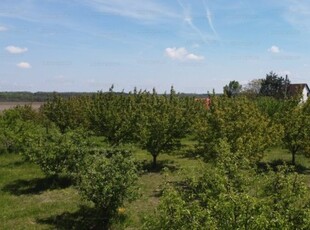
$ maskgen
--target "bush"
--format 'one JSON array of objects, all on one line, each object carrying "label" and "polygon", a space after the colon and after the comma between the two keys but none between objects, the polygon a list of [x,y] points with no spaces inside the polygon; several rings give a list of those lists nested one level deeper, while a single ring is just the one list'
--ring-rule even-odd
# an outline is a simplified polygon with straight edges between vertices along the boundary
[{"label": "bush", "polygon": [[304,178],[296,173],[286,166],[279,167],[275,172],[270,170],[266,173],[259,174],[245,162],[240,160],[236,155],[229,154],[227,147],[227,143],[222,142],[221,147],[223,151],[222,158],[217,161],[215,165],[202,167],[195,176],[187,178],[179,184],[180,186],[173,186],[169,185],[166,189],[155,214],[147,217],[144,224],[144,229],[246,229],[310,229],[310,206],[309,187],[303,182]]},{"label": "bush", "polygon": [[244,158],[248,159],[254,163],[260,160],[263,156],[266,149],[280,142],[283,132],[282,126],[274,124],[268,117],[264,115],[252,101],[242,97],[231,98],[224,97],[220,97],[212,99],[212,106],[209,113],[197,120],[196,136],[199,143],[197,147],[206,159],[214,159],[218,157],[216,149],[218,143],[222,140],[226,139],[230,146],[230,150],[233,155],[237,152],[244,154]]},{"label": "bush", "polygon": [[80,168],[83,163],[84,158],[87,152],[86,148],[88,144],[85,134],[82,130],[76,130],[67,132],[63,134],[56,128],[49,127],[48,134],[45,129],[39,126],[32,136],[28,136],[27,142],[29,146],[23,154],[28,159],[39,165],[43,172],[48,175],[53,176],[63,173],[70,177],[75,178]]},{"label": "bush", "polygon": [[78,188],[83,197],[93,203],[104,225],[108,225],[113,218],[117,216],[117,209],[123,207],[125,200],[132,201],[137,195],[137,188],[136,183],[138,176],[136,167],[133,159],[130,153],[122,151],[108,151],[103,154],[90,155],[86,157],[85,166],[80,172],[80,180]]},{"label": "bush", "polygon": [[40,123],[40,117],[39,113],[34,110],[29,104],[24,106],[17,106],[14,108],[6,110],[0,114],[0,153],[3,152],[15,153],[25,151],[25,142],[24,137],[31,134],[34,130],[37,123]]}]

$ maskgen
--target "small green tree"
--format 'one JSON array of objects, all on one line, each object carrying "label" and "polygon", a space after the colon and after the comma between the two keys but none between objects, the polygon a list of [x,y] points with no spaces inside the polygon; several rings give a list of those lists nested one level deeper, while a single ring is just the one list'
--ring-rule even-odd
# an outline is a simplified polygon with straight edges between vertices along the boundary
[{"label": "small green tree", "polygon": [[66,99],[56,94],[54,94],[51,100],[45,103],[40,109],[41,113],[52,122],[55,123],[62,133],[65,133],[66,131],[78,128],[88,128],[88,120],[86,114],[88,102],[88,97],[73,97]]},{"label": "small green tree", "polygon": [[85,135],[86,135],[84,130],[79,130],[69,131],[65,133],[61,133],[55,126],[50,128],[47,134],[45,127],[41,126],[37,126],[30,135],[26,136],[25,138],[27,145],[26,151],[22,153],[27,159],[39,165],[42,170],[46,175],[51,176],[57,176],[61,174],[65,174],[73,179],[76,179],[77,172],[83,163],[84,158],[87,152],[87,147],[89,147],[89,144]]},{"label": "small green tree", "polygon": [[241,152],[245,158],[253,162],[253,163],[258,161],[262,158],[264,153],[267,148],[277,143],[280,143],[283,133],[281,126],[274,123],[268,117],[264,115],[252,101],[244,97],[229,98],[225,97],[214,97],[212,100],[212,106],[210,111],[204,116],[197,120],[196,129],[196,138],[198,141],[197,150],[207,159],[214,159],[218,157],[216,154],[215,148],[220,140],[226,139],[229,143],[232,153]]},{"label": "small green tree", "polygon": [[242,85],[237,81],[231,81],[230,80],[229,85],[226,85],[223,90],[225,95],[227,95],[229,97],[235,96],[239,94],[242,88]]},{"label": "small green tree", "polygon": [[39,113],[33,109],[30,105],[18,106],[14,108],[3,111],[0,115],[0,152],[20,152],[24,151],[24,148],[27,143],[25,142],[24,137],[33,131],[33,127],[37,124],[41,122]]},{"label": "small green tree", "polygon": [[302,106],[297,106],[293,109],[287,110],[281,120],[284,127],[284,134],[283,143],[285,147],[289,150],[292,155],[292,164],[295,165],[296,158],[296,154],[302,154],[309,155],[310,145],[310,108],[309,110],[310,105],[309,101]]},{"label": "small green tree", "polygon": [[89,105],[87,109],[87,112],[91,130],[93,130],[97,135],[104,136],[109,144],[116,146],[121,144],[128,143],[136,141],[135,136],[137,130],[136,126],[137,126],[138,117],[136,112],[139,105],[136,102],[140,96],[138,93],[133,94],[131,93],[127,94],[123,93],[118,94],[114,92],[112,87],[109,92],[106,93],[100,92],[93,96]]},{"label": "small green tree", "polygon": [[287,89],[290,83],[289,79],[287,78],[285,79],[281,76],[280,78],[276,73],[272,72],[269,72],[271,73],[267,74],[265,79],[262,79],[260,91],[260,95],[263,96],[269,96],[274,97],[278,99],[284,99],[287,95]]},{"label": "small green tree", "polygon": [[85,161],[85,167],[82,168],[80,172],[80,181],[78,187],[78,189],[84,198],[92,202],[98,212],[98,216],[102,221],[102,229],[107,229],[112,219],[116,217],[118,208],[123,207],[125,201],[130,201],[137,197],[137,185],[136,183],[138,178],[137,171],[133,157],[129,152],[119,151],[116,150],[88,156]]},{"label": "small green tree", "polygon": [[180,147],[180,139],[186,135],[189,132],[191,121],[190,119],[185,119],[189,116],[187,114],[190,109],[185,107],[186,101],[176,95],[172,88],[170,95],[158,96],[154,89],[153,94],[147,96],[147,102],[141,105],[139,113],[140,113],[140,119],[138,124],[139,142],[142,148],[148,151],[153,156],[153,167],[156,167],[157,163],[157,157],[160,153],[172,151]]}]

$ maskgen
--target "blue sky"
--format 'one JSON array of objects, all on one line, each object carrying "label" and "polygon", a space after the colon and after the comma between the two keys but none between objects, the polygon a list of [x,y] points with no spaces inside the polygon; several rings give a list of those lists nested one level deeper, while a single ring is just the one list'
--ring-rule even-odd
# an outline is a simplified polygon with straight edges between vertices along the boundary
[{"label": "blue sky", "polygon": [[269,71],[274,71],[280,75],[288,74],[292,83],[310,83],[310,1],[303,0],[190,0],[39,0],[0,0],[0,91],[90,91],[107,90],[113,83],[117,91],[130,91],[135,87],[150,90],[154,87],[160,92],[169,91],[171,84],[179,92],[204,93],[213,89],[218,93],[222,92],[223,86],[234,80],[246,85],[251,79],[264,78]]}]

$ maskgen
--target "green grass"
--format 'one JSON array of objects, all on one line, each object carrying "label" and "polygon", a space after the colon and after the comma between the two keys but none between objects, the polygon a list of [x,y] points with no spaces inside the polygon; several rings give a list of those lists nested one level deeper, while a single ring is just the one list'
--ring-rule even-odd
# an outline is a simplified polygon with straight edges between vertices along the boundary
[{"label": "green grass", "polygon": [[[21,156],[16,154],[4,154],[0,156],[0,205],[1,209],[0,216],[0,229],[54,229],[59,227],[57,222],[64,222],[67,217],[69,223],[63,223],[69,225],[73,218],[79,218],[80,206],[85,204],[75,189],[63,178],[59,179],[55,182],[52,178],[46,178],[38,166],[28,162],[24,162]],[[167,167],[170,173],[169,180],[174,180],[177,176],[181,169],[189,169],[197,166],[197,160],[185,158],[178,156],[163,154],[158,157],[159,170],[150,170],[151,160],[151,156],[146,152],[131,146],[130,149],[135,152],[136,158],[141,164],[141,168],[145,170],[141,175],[139,181],[141,189],[141,195],[138,200],[126,205],[126,209],[125,213],[128,217],[125,224],[129,227],[136,229],[141,225],[141,218],[147,213],[152,212],[159,200],[158,196],[165,177],[160,171],[163,167]],[[77,225],[80,223],[72,223]]]},{"label": "green grass", "polygon": [[[51,178],[46,178],[39,168],[35,164],[24,162],[20,156],[12,154],[2,154],[0,158],[0,229],[69,229],[75,227],[81,227],[85,221],[82,206],[87,204],[81,198],[72,185],[64,178],[60,178],[56,182]],[[165,181],[173,181],[178,180],[180,174],[195,172],[195,170],[200,164],[196,158],[183,157],[183,155],[173,154],[161,154],[158,158],[159,170],[150,170],[151,161],[151,157],[148,153],[133,146],[125,146],[125,148],[129,148],[134,152],[137,159],[141,164],[141,168],[145,170],[141,175],[139,180],[141,195],[136,201],[125,205],[125,213],[127,217],[124,224],[127,229],[138,229],[141,225],[141,218],[147,214],[151,214],[158,203],[162,186]],[[286,151],[280,148],[275,148],[268,151],[262,163],[277,163],[280,158],[289,162],[292,156]],[[302,156],[297,156],[296,161],[301,173],[305,174],[306,179],[309,184],[310,178],[310,160]],[[182,153],[188,152],[193,144],[191,141],[185,140],[186,145]],[[169,173],[163,173],[164,166]],[[120,225],[115,225],[114,228],[119,229]],[[91,218],[88,214],[85,218]]]},{"label": "green grass", "polygon": [[[270,162],[268,163],[276,162],[280,160],[281,160],[287,163],[287,164],[291,164],[292,158],[292,156],[289,151],[279,147],[277,148],[273,148],[267,151],[266,154],[266,155],[262,161],[265,162]],[[303,155],[296,155],[296,167],[304,168],[305,169],[305,173],[303,174],[310,174],[310,165],[310,158],[308,158]]]},{"label": "green grass", "polygon": [[[283,164],[284,161],[286,165],[291,165],[292,157],[292,156],[288,150],[283,149],[279,147],[275,148],[273,148],[267,151],[266,156],[262,159],[262,163],[269,163],[270,165],[275,167],[275,166]],[[304,182],[310,186],[310,158],[308,158],[303,155],[296,155],[296,164],[295,168],[298,173],[304,176]]]},{"label": "green grass", "polygon": [[48,181],[38,167],[30,163],[24,163],[19,155],[5,154],[6,155],[0,155],[0,203],[1,210],[0,221],[0,229],[47,229],[51,226],[44,224],[38,224],[38,220],[59,214],[65,211],[73,212],[77,210],[80,202],[80,199],[77,193],[73,188],[64,186],[61,188],[53,188],[52,184],[45,183]]}]

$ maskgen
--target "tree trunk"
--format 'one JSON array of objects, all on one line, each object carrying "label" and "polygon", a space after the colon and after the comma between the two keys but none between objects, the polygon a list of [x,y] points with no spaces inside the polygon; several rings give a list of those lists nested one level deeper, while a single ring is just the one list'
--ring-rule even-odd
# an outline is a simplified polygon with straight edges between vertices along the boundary
[{"label": "tree trunk", "polygon": [[157,167],[157,154],[152,154],[153,158],[153,165],[152,165],[154,169]]},{"label": "tree trunk", "polygon": [[292,154],[292,163],[295,167],[295,157],[296,153],[294,151]]}]

